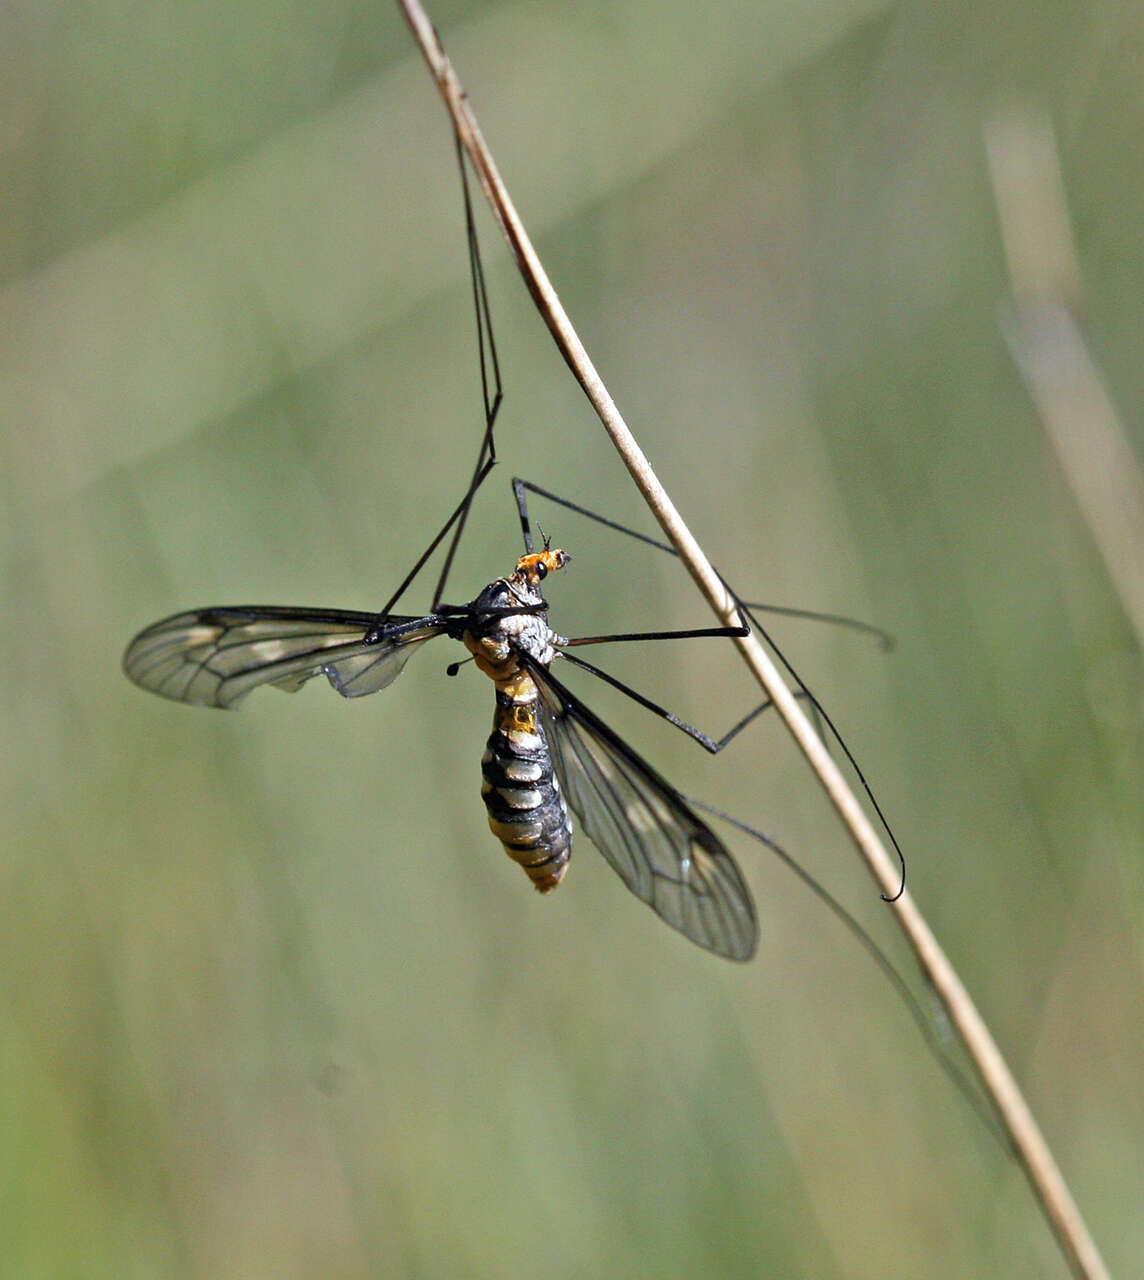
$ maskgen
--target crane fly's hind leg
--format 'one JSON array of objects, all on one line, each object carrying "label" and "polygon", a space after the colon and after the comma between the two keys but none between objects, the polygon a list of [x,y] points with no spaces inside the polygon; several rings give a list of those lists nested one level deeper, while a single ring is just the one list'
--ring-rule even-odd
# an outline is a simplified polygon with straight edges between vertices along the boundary
[{"label": "crane fly's hind leg", "polygon": [[[595,666],[566,652],[568,648],[604,643],[656,641],[674,639],[723,638],[743,637],[751,632],[748,617],[739,605],[740,626],[615,634],[573,638],[560,647],[563,656],[613,686],[656,715],[678,728],[713,754],[718,753],[774,703],[767,699],[754,708],[719,739],[714,738]],[[518,477],[514,477],[512,481],[526,552],[532,552],[534,544],[526,494],[531,492],[620,533],[674,555],[674,549],[667,544],[631,529]],[[822,723],[817,703],[810,693],[801,688],[794,692],[794,697],[808,701],[816,731],[821,738]]]},{"label": "crane fly's hind leg", "polygon": [[[670,544],[630,528],[519,477],[514,477],[512,483],[526,543],[526,549],[531,551],[531,538],[526,493],[530,492],[608,528],[675,557],[677,553]],[[894,638],[884,630],[861,620],[842,615],[760,602],[745,601],[720,575],[720,579],[735,600],[741,613],[751,609],[807,620],[824,622],[868,634],[875,638],[885,652],[894,648]],[[756,623],[756,628],[765,636],[765,631]]]},{"label": "crane fly's hind leg", "polygon": [[[839,625],[873,635],[884,652],[893,648],[893,639],[887,632],[858,620],[836,615],[748,602],[719,574],[721,581],[737,604],[741,621],[750,624],[771,649],[796,685],[794,696],[806,701],[812,711],[812,719],[818,736],[829,749],[831,740],[836,743],[851,767],[898,856],[904,874],[904,855],[895,834],[852,751],[821,704],[752,611],[766,611]],[[674,556],[676,552],[669,544],[632,529],[519,477],[515,477],[512,483],[527,549],[532,547],[526,494],[531,493],[617,532]],[[763,702],[734,727],[718,742],[597,670],[599,675],[678,727],[710,750],[718,751],[772,704]],[[744,634],[730,629],[713,629],[702,633],[683,633],[715,635]],[[582,642],[603,641],[602,637],[588,639]],[[665,632],[655,638],[668,638]],[[569,660],[580,661],[565,653]]]},{"label": "crane fly's hind leg", "polygon": [[[673,725],[713,754],[717,754],[741,733],[752,722],[773,706],[773,701],[767,699],[754,708],[719,739],[715,739],[596,666],[561,650],[561,656],[612,686],[660,718]],[[795,698],[807,700],[817,733],[822,737],[820,720],[817,705],[809,693],[801,689],[792,691]],[[630,637],[599,637],[601,642],[611,639],[624,639]]]}]

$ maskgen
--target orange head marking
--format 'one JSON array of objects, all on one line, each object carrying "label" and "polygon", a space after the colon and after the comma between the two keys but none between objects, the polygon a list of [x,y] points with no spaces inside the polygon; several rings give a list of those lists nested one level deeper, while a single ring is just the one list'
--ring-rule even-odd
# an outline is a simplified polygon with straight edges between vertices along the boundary
[{"label": "orange head marking", "polygon": [[550,549],[546,547],[543,551],[524,555],[517,561],[516,572],[525,576],[530,586],[537,587],[549,572],[561,569],[572,560],[569,554],[558,548]]}]

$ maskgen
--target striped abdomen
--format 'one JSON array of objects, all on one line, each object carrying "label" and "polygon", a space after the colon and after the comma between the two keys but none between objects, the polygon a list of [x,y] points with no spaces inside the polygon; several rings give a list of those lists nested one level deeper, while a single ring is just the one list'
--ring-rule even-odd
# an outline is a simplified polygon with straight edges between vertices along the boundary
[{"label": "striped abdomen", "polygon": [[522,866],[540,892],[549,892],[560,883],[569,861],[572,842],[572,824],[554,772],[550,750],[536,719],[537,692],[531,681],[516,681],[514,695],[497,688],[493,731],[488,740],[482,762],[482,791],[491,830],[501,841],[509,857]]}]

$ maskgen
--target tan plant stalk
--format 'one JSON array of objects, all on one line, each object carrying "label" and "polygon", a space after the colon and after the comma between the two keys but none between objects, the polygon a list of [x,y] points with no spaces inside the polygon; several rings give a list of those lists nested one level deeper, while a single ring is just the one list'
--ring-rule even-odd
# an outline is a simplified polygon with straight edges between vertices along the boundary
[{"label": "tan plant stalk", "polygon": [[[646,502],[715,614],[725,626],[738,625],[735,604],[659,482],[594,367],[559,300],[505,188],[464,91],[419,0],[398,0],[439,88],[457,132],[533,298],[560,351],[591,402]],[[1075,1275],[1094,1280],[1108,1277],[1104,1265],[1043,1137],[1000,1052],[962,984],[908,892],[901,893],[891,907],[912,948],[966,1046]],[[754,634],[733,642],[796,741],[887,899],[899,890],[899,863],[888,855],[865,813]]]},{"label": "tan plant stalk", "polygon": [[1059,157],[1050,121],[1037,113],[1012,110],[991,120],[986,130],[986,147],[1013,293],[1013,317],[1006,336],[1059,463],[1141,648],[1144,652],[1144,473],[1085,337],[1083,321],[1083,282],[1072,236]]}]

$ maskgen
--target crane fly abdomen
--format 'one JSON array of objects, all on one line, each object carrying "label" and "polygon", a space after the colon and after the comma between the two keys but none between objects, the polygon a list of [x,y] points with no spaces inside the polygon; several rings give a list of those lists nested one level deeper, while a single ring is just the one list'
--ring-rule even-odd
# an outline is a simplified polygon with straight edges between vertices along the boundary
[{"label": "crane fly abdomen", "polygon": [[482,758],[482,792],[492,833],[501,841],[509,857],[522,866],[540,893],[555,889],[565,874],[572,850],[572,823],[555,775],[551,753],[536,718],[538,694],[534,683],[526,677],[513,681],[514,692],[497,689],[493,729]]}]

